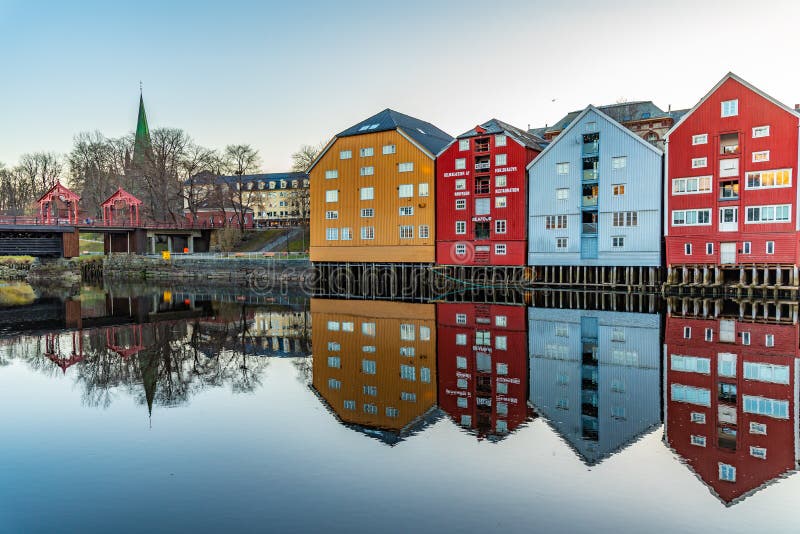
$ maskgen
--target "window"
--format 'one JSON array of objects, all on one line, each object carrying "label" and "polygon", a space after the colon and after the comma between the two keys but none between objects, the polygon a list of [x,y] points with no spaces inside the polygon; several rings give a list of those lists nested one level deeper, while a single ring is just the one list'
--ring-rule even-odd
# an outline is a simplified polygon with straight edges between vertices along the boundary
[{"label": "window", "polygon": [[333,179],[338,178],[338,170],[326,170],[325,174],[325,178],[328,179]]},{"label": "window", "polygon": [[491,207],[489,198],[475,198],[475,216],[484,215],[488,215],[490,212],[490,207]]},{"label": "window", "polygon": [[619,156],[617,157],[612,157],[611,164],[612,170],[618,170],[626,167],[627,163],[627,156]]},{"label": "window", "polygon": [[685,326],[683,331],[683,335],[684,339],[691,339],[691,335],[692,331],[691,327]]},{"label": "window", "polygon": [[[617,393],[625,393],[626,389],[623,381],[619,379],[613,379],[611,385],[611,391]],[[564,374],[563,376],[567,381],[563,383],[568,385],[568,378]],[[559,376],[559,380],[562,378]]]},{"label": "window", "polygon": [[730,465],[722,463],[718,463],[719,469],[718,471],[719,475],[719,479],[723,481],[734,482],[736,481],[736,468]]},{"label": "window", "polygon": [[337,228],[327,228],[326,231],[326,240],[332,241],[334,240],[338,240],[339,238],[339,229]]},{"label": "window", "polygon": [[382,153],[385,155],[395,154],[396,152],[396,145],[392,144],[388,144],[390,145],[384,145],[382,149]]},{"label": "window", "polygon": [[770,135],[770,126],[765,126],[752,127],[752,137],[755,138],[766,137]]},{"label": "window", "polygon": [[466,199],[457,199],[455,202],[455,209],[458,210],[465,210],[466,208]]},{"label": "window", "polygon": [[567,229],[567,215],[549,215],[545,217],[545,229]]},{"label": "window", "polygon": [[611,342],[625,342],[625,331],[621,328],[614,327],[616,328],[612,328],[611,335]]},{"label": "window", "polygon": [[409,198],[413,197],[414,193],[414,184],[401,184],[398,189],[399,198]]},{"label": "window", "polygon": [[372,375],[376,375],[376,361],[374,360],[362,359],[361,365],[361,369],[363,373]]},{"label": "window", "polygon": [[714,244],[710,242],[708,243],[706,243],[706,254],[709,255],[713,255],[714,251]]},{"label": "window", "polygon": [[775,400],[762,397],[743,395],[743,400],[744,412],[758,415],[762,415],[782,419],[788,419],[788,401]]},{"label": "window", "polygon": [[738,115],[738,99],[729,100],[721,102],[721,117],[729,117]]},{"label": "window", "polygon": [[507,350],[507,336],[495,336],[495,349],[500,350]]},{"label": "window", "polygon": [[706,436],[691,435],[691,444],[696,446],[705,447],[706,445]]},{"label": "window", "polygon": [[467,316],[466,314],[458,313],[455,318],[456,318],[456,324],[463,325],[467,324]]},{"label": "window", "polygon": [[341,349],[340,343],[332,341],[328,342],[328,350],[331,351],[340,351]]},{"label": "window", "polygon": [[334,220],[338,219],[338,211],[332,210],[328,211],[326,211],[326,220]]},{"label": "window", "polygon": [[498,234],[505,234],[507,231],[507,221],[505,220],[496,220],[495,223],[495,233]]},{"label": "window", "polygon": [[466,234],[466,221],[456,221],[455,224],[455,233],[458,234]]},{"label": "window", "polygon": [[736,370],[737,362],[737,358],[735,354],[725,353],[720,353],[718,356],[718,375],[722,377],[735,378],[737,373]]},{"label": "window", "polygon": [[398,166],[398,171],[402,173],[405,172],[413,172],[414,168],[414,166],[413,162],[403,162],[405,163],[400,163]]},{"label": "window", "polygon": [[780,188],[787,187],[791,187],[792,183],[791,169],[778,169],[776,170],[756,171],[746,173],[746,189]]},{"label": "window", "polygon": [[344,150],[340,151],[340,159],[342,160],[351,159],[352,157],[352,151],[350,150]]},{"label": "window", "polygon": [[556,189],[556,199],[559,200],[567,200],[569,196],[569,189],[567,188],[558,188],[560,189]]},{"label": "window", "polygon": [[790,370],[788,366],[784,366],[772,364],[751,362],[744,362],[744,378],[748,380],[754,380],[762,382],[781,384],[788,385],[790,378]]},{"label": "window", "polygon": [[328,367],[331,368],[337,368],[337,369],[341,367],[341,362],[340,357],[336,356],[329,356],[327,359]]},{"label": "window", "polygon": [[692,168],[702,168],[707,167],[707,159],[706,157],[703,157],[699,158],[693,158],[691,164]]},{"label": "window", "polygon": [[750,332],[742,332],[741,334],[742,344],[747,346],[750,345]]},{"label": "window", "polygon": [[762,459],[766,459],[767,451],[767,449],[762,447],[750,446],[750,455],[756,458]]},{"label": "window", "polygon": [[427,182],[423,182],[418,184],[418,196],[421,197],[428,197],[429,195],[429,185]]},{"label": "window", "polygon": [[362,346],[362,352],[367,353],[375,353],[377,349],[376,346],[370,345],[366,345]]},{"label": "window", "polygon": [[696,145],[707,144],[708,140],[708,134],[697,134],[692,136],[692,145]]},{"label": "window", "polygon": [[556,238],[556,248],[559,249],[566,249],[568,245],[568,238],[564,237],[560,237]]},{"label": "window", "polygon": [[774,334],[766,334],[765,337],[765,346],[768,347],[774,347]]},{"label": "window", "polygon": [[326,202],[330,203],[333,202],[338,202],[338,190],[327,190],[326,193]]},{"label": "window", "polygon": [[638,225],[638,212],[630,211],[626,212],[614,212],[612,215],[612,225],[615,227],[634,227]]},{"label": "window", "polygon": [[505,154],[496,154],[495,157],[495,165],[498,166],[503,166],[507,164],[507,155]]},{"label": "window", "polygon": [[612,248],[623,248],[624,246],[624,236],[612,236]]},{"label": "window", "polygon": [[374,208],[362,208],[360,213],[362,218],[370,218],[374,217]]},{"label": "window", "polygon": [[466,169],[466,158],[458,158],[456,159],[455,160],[455,169],[457,170],[461,170]]},{"label": "window", "polygon": [[562,175],[568,174],[569,172],[569,164],[568,162],[565,162],[561,163],[557,163],[556,166],[556,170],[557,174]]},{"label": "window", "polygon": [[506,244],[495,244],[495,248],[494,249],[495,255],[506,255],[507,248]]},{"label": "window", "polygon": [[692,423],[703,424],[707,423],[706,422],[706,416],[704,413],[696,412],[691,412],[690,418]]},{"label": "window", "polygon": [[377,396],[377,386],[368,385],[364,385],[362,389],[364,395],[371,396]]},{"label": "window", "polygon": [[692,245],[691,243],[687,243],[684,245],[684,249],[685,255],[692,255]]},{"label": "window", "polygon": [[768,162],[770,158],[770,153],[769,149],[764,151],[756,151],[752,153],[752,162],[756,163],[761,162]]},{"label": "window", "polygon": [[364,403],[363,408],[364,413],[371,414],[377,414],[377,406],[373,404],[365,404]]},{"label": "window", "polygon": [[612,195],[615,196],[623,196],[625,193],[625,184],[613,184],[612,187]]},{"label": "window", "polygon": [[462,256],[466,255],[466,245],[464,244],[456,244],[455,249],[455,254],[458,256]]},{"label": "window", "polygon": [[505,196],[497,196],[495,199],[495,208],[505,208],[507,205],[507,197]]},{"label": "window", "polygon": [[688,403],[710,407],[710,389],[700,388],[673,383],[671,386],[671,397],[673,401]]},{"label": "window", "polygon": [[418,238],[423,239],[428,239],[430,236],[430,229],[429,225],[419,225],[418,228]]},{"label": "window", "polygon": [[672,354],[671,357],[671,368],[673,371],[698,373],[703,374],[710,374],[710,359],[701,357],[687,356]]},{"label": "window", "polygon": [[414,235],[414,225],[401,225],[399,228],[399,239],[413,239]]},{"label": "window", "polygon": [[[474,238],[477,240],[486,239],[490,239],[490,222],[474,222]],[[479,248],[476,250],[480,250]]]},{"label": "window", "polygon": [[496,366],[496,374],[500,376],[506,376],[508,373],[508,365],[505,363],[497,363]]},{"label": "window", "polygon": [[719,177],[738,176],[739,172],[739,158],[734,158],[732,159],[726,159],[720,160],[720,164]]},{"label": "window", "polygon": [[457,397],[457,407],[462,408],[467,408],[468,406],[468,401],[467,397],[466,397],[461,396]]},{"label": "window", "polygon": [[720,199],[725,200],[737,199],[739,196],[739,180],[733,180],[731,181],[725,181],[721,182],[719,187],[720,191]]},{"label": "window", "polygon": [[328,331],[339,331],[340,329],[340,323],[336,321],[328,321],[327,326]]},{"label": "window", "polygon": [[402,364],[400,366],[400,375],[401,379],[409,381],[416,381],[416,367]]},{"label": "window", "polygon": [[466,180],[464,179],[456,179],[454,183],[455,187],[455,190],[459,191],[460,190],[466,190]]},{"label": "window", "polygon": [[705,341],[709,341],[707,342],[713,341],[713,329],[711,328],[705,328],[704,335]]},{"label": "window", "polygon": [[360,157],[370,157],[374,155],[374,151],[373,147],[366,147],[360,149]]},{"label": "window", "polygon": [[784,205],[758,206],[751,206],[746,208],[747,216],[746,223],[781,222],[790,222],[791,218],[790,205]]},{"label": "window", "polygon": [[419,339],[422,341],[430,341],[430,331],[431,333],[430,327],[426,326],[420,326],[419,329]]},{"label": "window", "polygon": [[467,358],[463,356],[456,356],[456,365],[457,369],[467,369]]},{"label": "window", "polygon": [[411,346],[408,346],[404,347],[400,347],[400,356],[409,357],[414,357],[415,355],[415,347]]},{"label": "window", "polygon": [[456,334],[455,339],[455,343],[456,345],[465,346],[467,343],[467,335],[462,333],[458,334]]},{"label": "window", "polygon": [[770,254],[774,254],[775,250],[775,245],[774,241],[767,241],[766,244],[766,253],[772,255]]},{"label": "window", "polygon": [[672,225],[677,226],[711,225],[711,209],[697,209],[695,210],[674,210],[672,213]]},{"label": "window", "polygon": [[752,434],[767,435],[767,428],[766,424],[762,423],[754,422],[750,422],[749,428],[749,432]]},{"label": "window", "polygon": [[400,339],[402,340],[411,341],[415,340],[416,334],[415,324],[412,324],[405,323],[400,325]]},{"label": "window", "polygon": [[343,404],[345,410],[355,410],[356,406],[356,402],[353,400],[345,400]]},{"label": "window", "polygon": [[361,227],[361,239],[364,240],[373,240],[374,238],[374,227],[370,226],[366,227]]},{"label": "window", "polygon": [[344,332],[353,332],[354,330],[354,323],[352,322],[342,322],[341,325],[341,330]]},{"label": "window", "polygon": [[361,187],[360,190],[360,200],[364,201],[365,200],[374,200],[374,187]]},{"label": "window", "polygon": [[470,148],[470,140],[468,139],[460,139],[459,142],[459,151],[468,151]]},{"label": "window", "polygon": [[369,176],[374,175],[374,167],[372,166],[365,166],[360,168],[360,176]]},{"label": "window", "polygon": [[495,178],[495,187],[498,188],[502,188],[506,187],[507,183],[507,176],[505,175],[496,175]]},{"label": "window", "polygon": [[508,383],[506,382],[497,382],[496,385],[496,390],[497,394],[502,394],[504,395],[508,393]]},{"label": "window", "polygon": [[422,367],[421,369],[420,367],[420,381],[423,383],[430,383],[431,381],[431,374],[430,369],[426,367]]},{"label": "window", "polygon": [[470,427],[471,425],[471,416],[469,415],[462,415],[460,421],[460,425],[464,427]]},{"label": "window", "polygon": [[507,144],[507,136],[503,134],[496,134],[495,137],[495,146],[497,147],[506,146]]},{"label": "window", "polygon": [[491,333],[488,331],[476,330],[476,345],[483,346],[491,346]]},{"label": "window", "polygon": [[705,193],[711,192],[712,188],[712,176],[701,176],[703,177],[680,178],[676,178],[672,180],[672,192],[674,195]]},{"label": "window", "polygon": [[340,390],[341,388],[341,381],[337,380],[333,378],[329,378],[331,379],[328,379],[328,388],[332,390]]},{"label": "window", "polygon": [[399,215],[402,216],[413,216],[414,214],[414,207],[412,206],[403,206],[399,208]]}]

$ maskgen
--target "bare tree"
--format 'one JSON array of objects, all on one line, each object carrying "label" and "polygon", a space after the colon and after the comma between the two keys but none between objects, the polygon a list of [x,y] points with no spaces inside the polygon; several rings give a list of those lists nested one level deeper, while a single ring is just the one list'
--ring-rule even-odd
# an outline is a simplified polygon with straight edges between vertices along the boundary
[{"label": "bare tree", "polygon": [[238,218],[239,230],[243,232],[245,227],[245,218],[248,210],[249,196],[245,175],[256,173],[261,165],[261,160],[257,150],[246,144],[239,145],[227,145],[223,152],[223,159],[227,172],[234,177],[228,184],[229,205]]},{"label": "bare tree", "polygon": [[177,221],[182,211],[180,176],[187,149],[191,144],[191,140],[184,130],[173,128],[160,128],[153,131],[151,135],[152,143],[152,162],[150,166],[150,172],[145,173],[144,179],[146,187],[146,194],[143,200],[151,217],[158,221]]},{"label": "bare tree", "polygon": [[188,210],[191,215],[192,220],[197,220],[198,209],[203,203],[208,202],[213,198],[216,186],[216,177],[219,176],[218,171],[221,158],[214,150],[208,149],[192,143],[187,148],[180,164],[180,174],[179,179],[181,183],[180,193],[184,210]]},{"label": "bare tree", "polygon": [[82,198],[82,206],[93,216],[100,216],[100,205],[114,190],[123,171],[114,155],[113,142],[103,136],[99,131],[78,133],[74,138],[73,148],[67,157],[70,170],[70,184]]},{"label": "bare tree", "polygon": [[35,152],[22,155],[17,166],[17,171],[20,175],[21,179],[29,182],[31,188],[35,195],[40,195],[44,193],[54,185],[57,180],[61,178],[64,168],[62,157],[53,152]]},{"label": "bare tree", "polygon": [[293,164],[291,169],[295,172],[307,172],[326,144],[321,143],[317,145],[302,145],[299,150],[292,154],[292,158]]}]

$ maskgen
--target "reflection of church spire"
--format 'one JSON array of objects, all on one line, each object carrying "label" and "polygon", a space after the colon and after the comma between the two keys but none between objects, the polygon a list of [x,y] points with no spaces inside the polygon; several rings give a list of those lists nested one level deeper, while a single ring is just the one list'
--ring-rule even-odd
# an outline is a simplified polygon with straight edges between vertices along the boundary
[{"label": "reflection of church spire", "polygon": [[143,386],[145,391],[145,398],[147,403],[149,416],[152,416],[152,410],[157,387],[158,373],[158,358],[153,356],[139,355],[138,359],[141,373]]},{"label": "reflection of church spire", "polygon": [[132,168],[141,172],[146,169],[148,162],[152,161],[152,146],[143,99],[140,86],[140,99],[137,124],[135,135],[132,162]]}]

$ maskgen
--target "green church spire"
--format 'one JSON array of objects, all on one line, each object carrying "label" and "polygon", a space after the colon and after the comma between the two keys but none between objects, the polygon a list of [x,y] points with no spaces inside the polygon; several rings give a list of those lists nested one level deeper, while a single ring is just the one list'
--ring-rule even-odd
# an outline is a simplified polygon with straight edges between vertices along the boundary
[{"label": "green church spire", "polygon": [[140,97],[137,126],[135,136],[132,163],[133,168],[140,171],[145,171],[149,162],[152,161],[152,147],[149,129],[147,121],[142,92],[140,87]]}]

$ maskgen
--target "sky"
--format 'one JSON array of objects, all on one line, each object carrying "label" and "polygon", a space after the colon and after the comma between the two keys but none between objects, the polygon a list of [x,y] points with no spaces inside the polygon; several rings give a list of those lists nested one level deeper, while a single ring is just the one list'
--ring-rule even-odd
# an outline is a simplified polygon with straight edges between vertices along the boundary
[{"label": "sky", "polygon": [[75,133],[97,130],[112,138],[134,131],[141,80],[150,127],[184,128],[197,143],[214,149],[245,142],[259,149],[265,172],[286,171],[298,146],[324,142],[340,131],[388,107],[435,124],[455,136],[493,117],[523,128],[553,123],[569,111],[626,100],[653,100],[659,107],[690,108],[730,70],[789,106],[800,102],[797,25],[800,20],[800,2],[790,0],[737,1],[516,0],[290,1],[72,1],[0,0],[0,162],[13,166],[21,154],[37,151],[69,152]]}]

